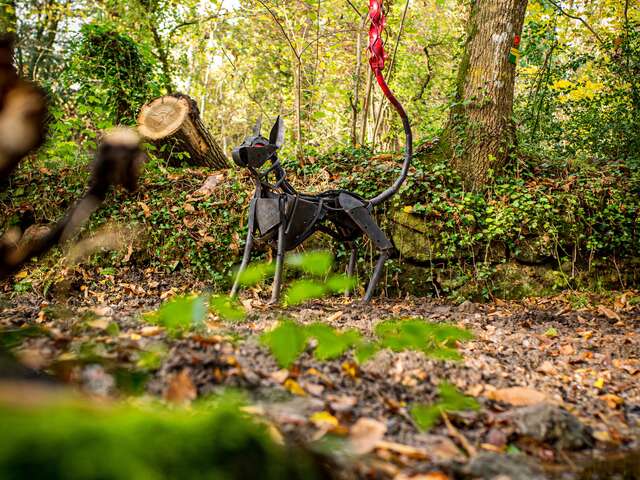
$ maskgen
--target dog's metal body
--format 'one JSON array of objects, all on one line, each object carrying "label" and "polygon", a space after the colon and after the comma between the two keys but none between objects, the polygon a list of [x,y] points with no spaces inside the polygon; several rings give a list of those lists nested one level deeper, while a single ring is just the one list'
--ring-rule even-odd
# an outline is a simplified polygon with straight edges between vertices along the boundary
[{"label": "dog's metal body", "polygon": [[[329,234],[333,239],[351,244],[351,254],[347,274],[353,276],[357,252],[355,242],[364,235],[369,237],[379,252],[380,256],[364,298],[365,302],[371,299],[381,275],[384,263],[393,250],[393,245],[377,224],[371,213],[372,204],[358,195],[344,190],[332,190],[316,194],[299,193],[288,180],[277,156],[283,134],[283,122],[279,117],[268,140],[260,135],[260,124],[256,125],[253,136],[248,137],[242,145],[233,151],[233,157],[236,164],[249,169],[256,185],[256,189],[249,208],[248,231],[243,260],[231,294],[236,295],[239,285],[239,275],[248,265],[255,239],[273,242],[277,251],[275,276],[272,291],[272,301],[278,301],[281,289],[283,264],[285,252],[296,248],[315,232],[319,231]],[[260,170],[266,163],[270,163],[265,170]]]},{"label": "dog's metal body", "polygon": [[260,121],[254,128],[253,135],[246,138],[242,145],[233,150],[233,160],[237,165],[250,171],[256,186],[255,193],[249,208],[247,239],[242,262],[230,295],[235,296],[238,292],[240,276],[248,265],[255,238],[273,242],[277,251],[275,275],[272,290],[272,302],[278,302],[280,293],[285,252],[296,248],[315,232],[320,231],[328,234],[335,239],[351,245],[351,253],[347,270],[348,276],[353,276],[357,254],[356,241],[363,236],[367,236],[380,254],[364,297],[365,302],[370,301],[380,280],[385,262],[393,251],[393,245],[378,225],[372,214],[372,208],[394,195],[406,179],[412,156],[412,137],[410,125],[405,111],[386,84],[382,74],[385,56],[381,34],[385,21],[381,0],[370,0],[370,16],[372,23],[370,31],[370,65],[382,90],[401,117],[406,137],[405,157],[400,175],[390,187],[371,200],[367,200],[352,192],[341,190],[332,190],[317,194],[306,194],[298,192],[289,182],[277,156],[277,151],[283,145],[284,129],[282,119],[278,117],[268,139],[262,136]]}]

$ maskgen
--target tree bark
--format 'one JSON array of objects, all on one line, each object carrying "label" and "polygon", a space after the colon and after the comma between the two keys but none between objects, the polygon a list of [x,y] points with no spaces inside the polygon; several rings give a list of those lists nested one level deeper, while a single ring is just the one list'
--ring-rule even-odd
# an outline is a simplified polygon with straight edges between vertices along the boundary
[{"label": "tree bark", "polygon": [[510,149],[515,139],[515,131],[512,121],[515,73],[516,67],[509,59],[515,38],[521,34],[528,0],[477,0],[472,3],[468,25],[468,31],[464,54],[459,68],[455,104],[451,111],[448,125],[443,136],[445,148],[467,187],[474,190],[486,184],[489,179],[489,171],[499,171],[507,161]]},{"label": "tree bark", "polygon": [[[188,96],[181,94],[173,94],[158,98],[147,104],[142,108],[138,118],[138,128],[141,135],[155,143],[159,148],[158,155],[175,164],[183,160],[192,165],[210,167],[222,169],[228,167],[227,157],[202,122],[196,102]],[[188,159],[181,159],[179,154],[183,152],[188,153]]]}]

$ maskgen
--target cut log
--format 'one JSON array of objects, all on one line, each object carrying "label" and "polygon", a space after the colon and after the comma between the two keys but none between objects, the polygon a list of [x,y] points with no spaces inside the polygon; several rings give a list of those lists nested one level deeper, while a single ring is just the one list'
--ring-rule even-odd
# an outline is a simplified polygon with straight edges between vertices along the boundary
[{"label": "cut log", "polygon": [[[191,165],[211,167],[221,169],[228,168],[227,157],[202,122],[196,102],[186,95],[177,93],[158,98],[147,104],[142,108],[138,118],[138,130],[141,135],[151,141],[159,147],[159,156],[167,159],[170,163],[177,164],[184,160]],[[177,154],[185,152],[189,155],[186,159]]]}]

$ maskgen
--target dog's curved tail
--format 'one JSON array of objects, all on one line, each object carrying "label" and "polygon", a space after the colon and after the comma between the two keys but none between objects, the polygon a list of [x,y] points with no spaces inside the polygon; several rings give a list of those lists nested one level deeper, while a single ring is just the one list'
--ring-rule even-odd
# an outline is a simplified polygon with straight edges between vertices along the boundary
[{"label": "dog's curved tail", "polygon": [[411,126],[407,115],[403,107],[389,88],[382,73],[386,55],[384,51],[384,42],[382,38],[382,32],[385,24],[386,18],[383,11],[383,0],[369,0],[369,15],[371,22],[369,33],[369,47],[370,57],[369,62],[378,83],[384,94],[396,110],[402,121],[406,139],[405,148],[404,159],[401,172],[399,176],[389,188],[385,190],[369,201],[371,205],[376,205],[385,201],[395,194],[400,188],[406,179],[408,174],[413,154],[413,146]]}]

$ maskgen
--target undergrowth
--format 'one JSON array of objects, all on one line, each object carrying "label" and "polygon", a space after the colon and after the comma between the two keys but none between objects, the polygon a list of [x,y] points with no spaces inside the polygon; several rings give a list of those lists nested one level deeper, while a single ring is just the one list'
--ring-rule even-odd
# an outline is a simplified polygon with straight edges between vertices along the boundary
[{"label": "undergrowth", "polygon": [[[484,193],[466,192],[448,163],[425,154],[415,159],[411,174],[397,197],[375,210],[387,231],[391,232],[402,257],[387,263],[387,289],[459,297],[515,296],[512,279],[505,274],[507,262],[545,268],[543,278],[531,280],[548,286],[547,291],[601,287],[632,288],[640,282],[635,266],[640,256],[640,168],[617,162],[595,169],[589,166],[518,161],[506,176],[497,178]],[[169,167],[154,158],[146,166],[139,191],[130,197],[116,192],[91,219],[87,230],[95,231],[106,224],[135,226],[137,234],[130,241],[130,251],[93,254],[88,265],[115,267],[130,265],[173,272],[184,271],[210,282],[214,288],[228,289],[232,267],[239,261],[246,236],[245,218],[252,187],[243,173],[230,168],[211,196],[194,195],[211,171],[203,169]],[[373,157],[367,149],[342,148],[323,156],[317,156],[300,168],[294,161],[284,162],[291,178],[303,190],[346,188],[370,199],[393,181],[400,165],[388,156]],[[11,193],[0,194],[0,202],[5,213],[4,227],[19,223],[24,214],[32,209],[37,222],[53,222],[81,193],[87,174],[82,168],[41,166],[42,160],[23,167],[14,178]],[[359,259],[359,270],[366,277],[374,253],[367,241]],[[322,234],[313,245],[325,247],[334,245]],[[346,262],[346,253],[340,245],[335,251],[339,262]],[[535,286],[518,292],[523,295],[535,293]],[[263,245],[258,257],[268,251]],[[416,272],[411,264],[423,267]]]}]

